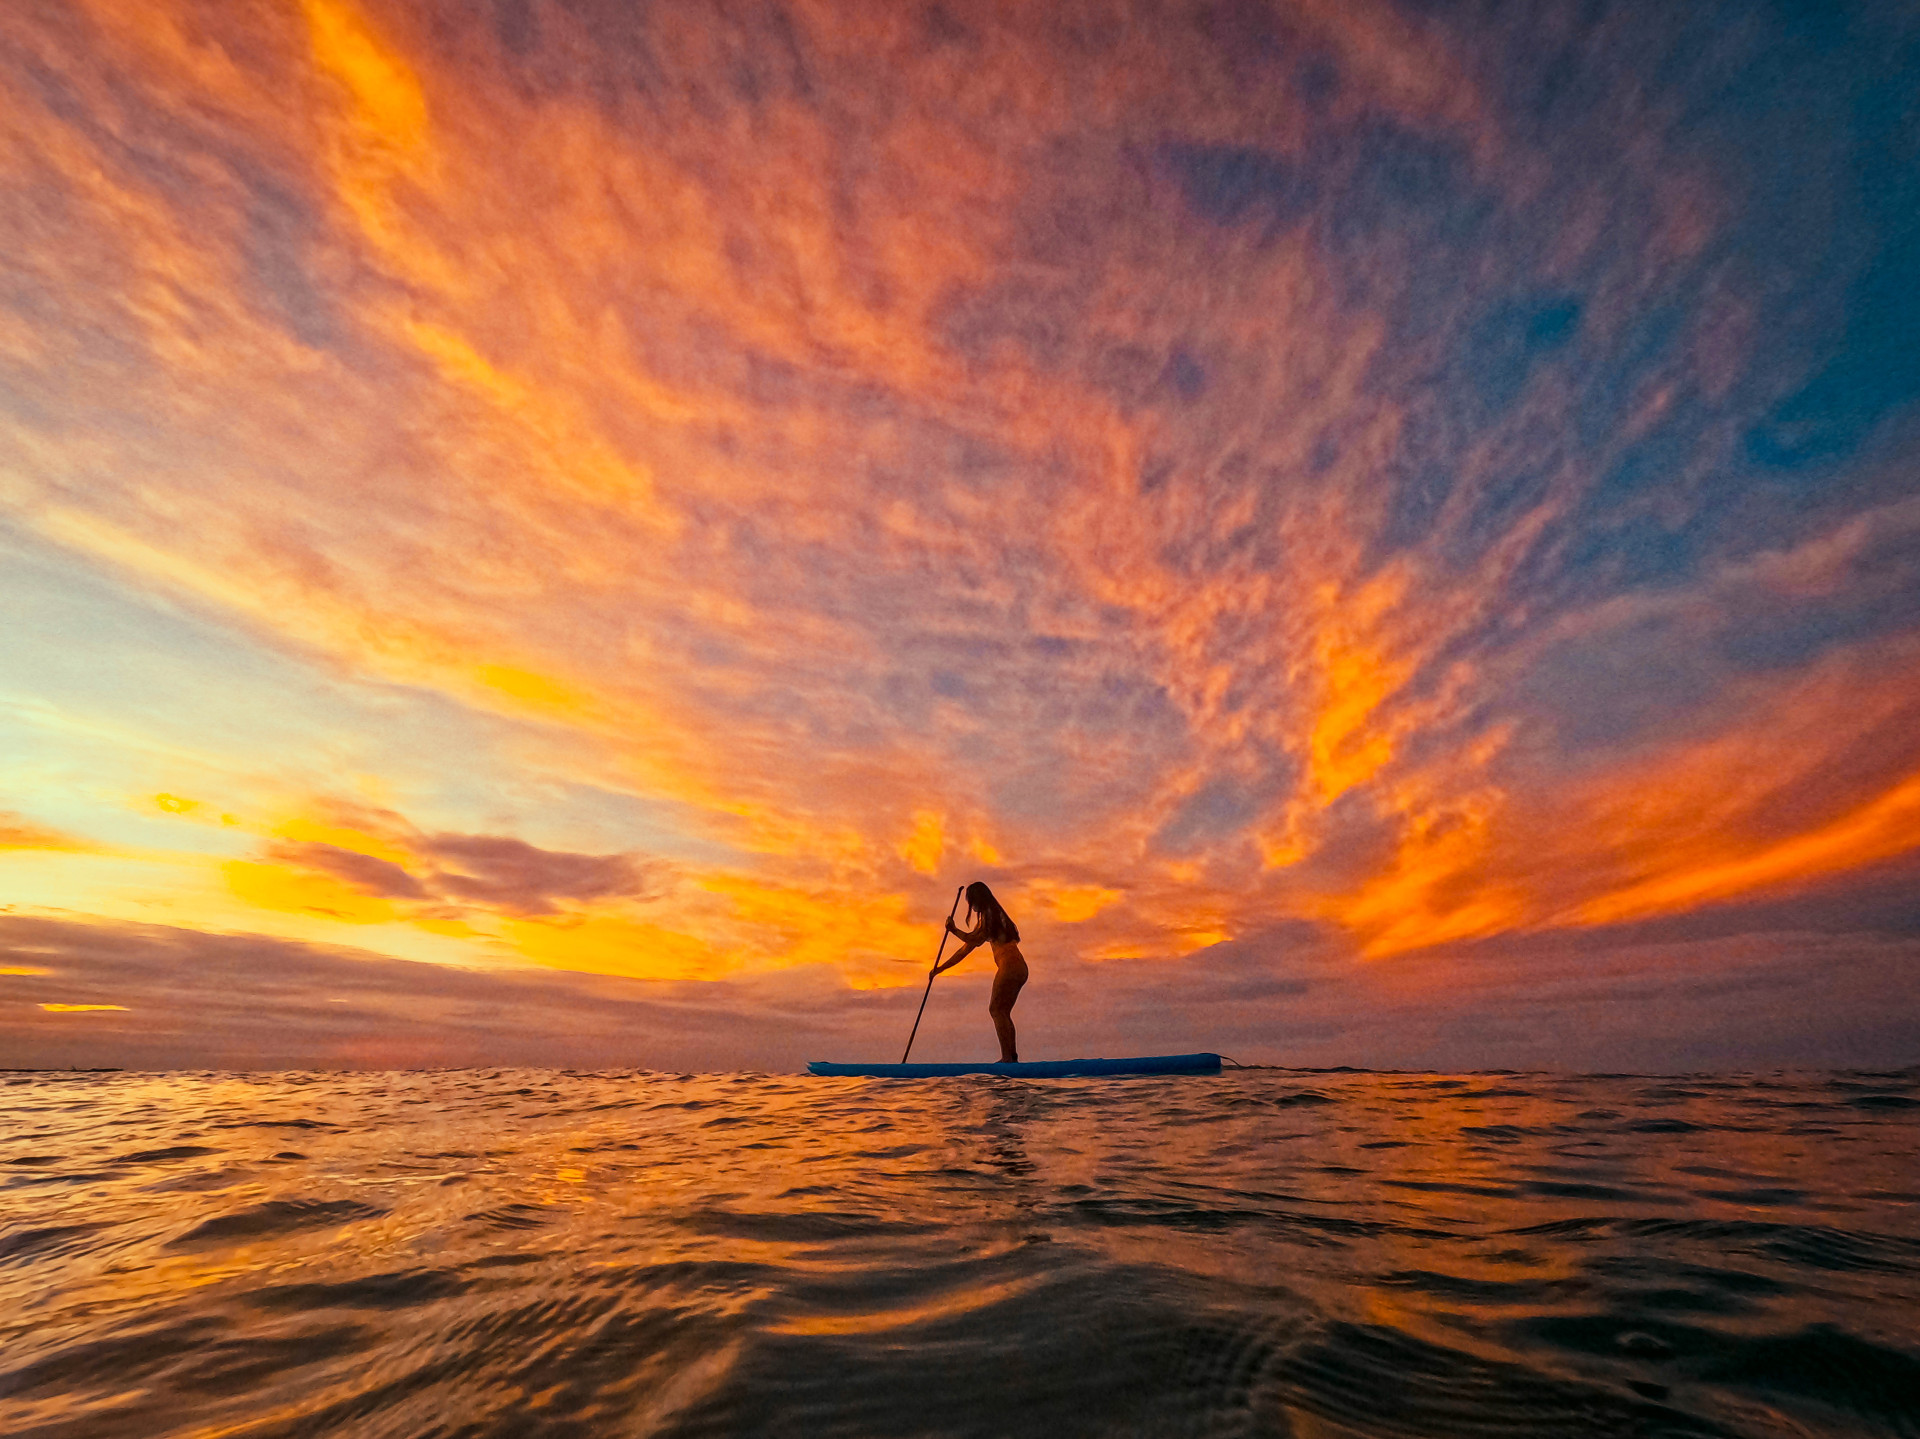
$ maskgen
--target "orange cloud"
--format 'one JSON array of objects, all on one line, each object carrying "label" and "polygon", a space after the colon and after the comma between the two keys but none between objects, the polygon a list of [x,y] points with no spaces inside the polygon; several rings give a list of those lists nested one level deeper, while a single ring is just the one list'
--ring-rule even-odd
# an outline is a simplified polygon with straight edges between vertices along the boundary
[{"label": "orange cloud", "polygon": [[1735,701],[1750,719],[1724,733],[1676,747],[1596,784],[1589,812],[1595,848],[1616,858],[1603,883],[1568,907],[1572,923],[1596,924],[1684,910],[1749,894],[1789,890],[1920,848],[1915,806],[1920,800],[1920,771],[1913,770],[1910,737],[1920,730],[1920,704],[1913,686],[1915,640],[1908,638],[1839,652],[1811,671],[1768,684],[1745,685]]},{"label": "orange cloud", "polygon": [[1376,958],[1459,939],[1496,933],[1522,925],[1530,913],[1529,898],[1517,883],[1489,870],[1489,849],[1500,807],[1497,793],[1463,796],[1442,807],[1415,804],[1407,812],[1391,859],[1354,894],[1331,901],[1326,912],[1363,938],[1363,954]]},{"label": "orange cloud", "polygon": [[[1836,653],[1811,671],[1730,686],[1725,708],[1742,722],[1702,739],[1679,741],[1556,790],[1509,773],[1503,788],[1483,782],[1500,750],[1484,747],[1469,765],[1428,771],[1422,786],[1401,791],[1407,819],[1393,856],[1349,894],[1329,900],[1326,913],[1361,936],[1366,954],[1379,955],[1516,929],[1600,925],[1675,913],[1739,898],[1786,893],[1920,848],[1920,787],[1905,740],[1920,720],[1910,684],[1912,637]],[[1476,773],[1484,778],[1480,790],[1464,788]],[[1459,788],[1447,800],[1435,783]]]},{"label": "orange cloud", "polygon": [[618,914],[598,914],[555,921],[532,919],[509,920],[503,927],[503,936],[513,951],[531,961],[553,968],[658,980],[715,979],[737,970],[740,960],[697,937],[657,924]]},{"label": "orange cloud", "polygon": [[54,829],[37,824],[14,812],[0,810],[0,850],[37,850],[76,853],[89,852],[97,848],[89,842]]},{"label": "orange cloud", "polygon": [[1043,880],[1028,882],[1022,893],[1021,903],[1038,905],[1055,920],[1063,924],[1078,924],[1090,920],[1122,899],[1121,891],[1094,884],[1064,884]]},{"label": "orange cloud", "polygon": [[1598,924],[1681,910],[1758,891],[1795,887],[1910,851],[1920,843],[1920,776],[1918,772],[1855,808],[1816,828],[1768,843],[1747,842],[1743,852],[1693,862],[1595,898],[1580,907],[1573,918],[1579,923]]},{"label": "orange cloud", "polygon": [[915,814],[913,831],[901,846],[899,852],[911,868],[922,874],[932,874],[937,871],[946,848],[943,816],[933,811],[920,811]]},{"label": "orange cloud", "polygon": [[326,874],[264,862],[230,860],[220,867],[230,890],[241,902],[269,910],[319,916],[347,924],[362,925],[391,923],[400,917],[400,911],[388,899],[369,895],[356,886]]}]

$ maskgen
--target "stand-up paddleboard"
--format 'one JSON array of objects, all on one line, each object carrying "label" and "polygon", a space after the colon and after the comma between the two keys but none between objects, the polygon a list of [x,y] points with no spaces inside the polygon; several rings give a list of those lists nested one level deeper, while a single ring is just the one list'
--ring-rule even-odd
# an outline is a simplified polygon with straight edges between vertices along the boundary
[{"label": "stand-up paddleboard", "polygon": [[825,1076],[877,1077],[934,1077],[968,1075],[995,1075],[1030,1078],[1056,1078],[1143,1075],[1213,1074],[1221,1072],[1222,1056],[1211,1052],[1180,1055],[1107,1059],[1103,1058],[1009,1063],[839,1063],[815,1060],[808,1064],[809,1074]]}]

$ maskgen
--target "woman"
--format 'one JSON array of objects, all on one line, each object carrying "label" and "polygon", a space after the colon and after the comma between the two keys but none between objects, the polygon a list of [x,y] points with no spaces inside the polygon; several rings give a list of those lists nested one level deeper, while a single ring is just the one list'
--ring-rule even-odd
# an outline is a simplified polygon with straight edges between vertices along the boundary
[{"label": "woman", "polygon": [[996,966],[989,1007],[999,1041],[1002,1063],[1018,1062],[1011,1010],[1028,977],[1028,968],[1019,948],[1019,930],[984,882],[975,881],[965,888],[972,930],[961,930],[949,916],[946,929],[963,941],[963,947],[933,971],[937,974],[958,964],[983,943],[990,943]]}]

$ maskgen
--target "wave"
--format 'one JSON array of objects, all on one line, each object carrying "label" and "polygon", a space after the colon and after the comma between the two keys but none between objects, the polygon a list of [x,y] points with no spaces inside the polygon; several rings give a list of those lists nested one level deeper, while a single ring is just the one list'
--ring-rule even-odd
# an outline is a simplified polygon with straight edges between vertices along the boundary
[{"label": "wave", "polygon": [[1905,1099],[1920,1073],[1658,1078],[1262,1071],[1126,1086],[991,1079],[823,1088],[795,1078],[451,1070],[438,1075],[253,1077],[242,1094],[191,1077],[92,1075],[47,1106],[32,1082],[0,1088],[0,1191],[0,1431],[51,1439],[360,1434],[950,1435],[1743,1436],[1920,1435],[1920,1371],[1911,1316],[1920,1297],[1920,1138]]}]

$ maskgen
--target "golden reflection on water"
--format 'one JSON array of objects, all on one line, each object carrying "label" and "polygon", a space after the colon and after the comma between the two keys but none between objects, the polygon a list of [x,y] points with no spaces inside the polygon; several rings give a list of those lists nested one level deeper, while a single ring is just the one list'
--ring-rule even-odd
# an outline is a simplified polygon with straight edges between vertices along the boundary
[{"label": "golden reflection on water", "polygon": [[[1148,1413],[1173,1426],[1258,1413],[1297,1432],[1407,1433],[1405,1403],[1461,1433],[1589,1415],[1633,1433],[1635,1404],[1688,1405],[1690,1432],[1753,1432],[1754,1407],[1806,1432],[1863,1433],[1815,1377],[1784,1390],[1767,1374],[1898,1365],[1920,1309],[1920,1102],[1916,1075],[1739,1080],[1241,1073],[1197,1080],[896,1082],[783,1077],[450,1072],[343,1076],[103,1076],[20,1080],[2,1089],[7,1224],[0,1242],[0,1429],[57,1435],[420,1432],[423,1421],[487,1433],[606,1422],[610,1432],[752,1432],[783,1417],[756,1394],[788,1392],[805,1432],[890,1433],[943,1411],[916,1353],[970,1374],[1000,1432],[1106,1432]],[[1368,1410],[1373,1385],[1400,1384],[1402,1410]]]}]

